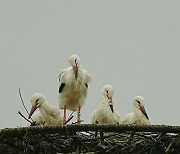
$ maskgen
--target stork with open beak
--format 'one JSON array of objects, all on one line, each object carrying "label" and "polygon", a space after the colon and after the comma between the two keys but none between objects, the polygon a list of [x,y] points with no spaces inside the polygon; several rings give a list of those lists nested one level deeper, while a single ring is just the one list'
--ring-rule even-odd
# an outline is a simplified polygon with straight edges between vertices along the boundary
[{"label": "stork with open beak", "polygon": [[119,123],[120,117],[118,111],[115,109],[114,104],[113,95],[114,91],[112,86],[110,85],[105,85],[104,87],[103,85],[102,92],[102,102],[99,107],[99,108],[94,111],[91,123],[94,124],[112,124]]},{"label": "stork with open beak", "polygon": [[80,119],[80,112],[82,107],[85,102],[87,95],[88,88],[90,81],[91,83],[92,78],[87,71],[81,68],[80,62],[80,58],[76,55],[71,55],[69,59],[69,64],[70,62],[71,67],[66,68],[62,70],[59,76],[59,107],[60,109],[64,109],[64,115],[63,120],[65,124],[66,122],[66,109],[68,109],[72,111],[77,111],[77,123],[79,124],[81,120]]},{"label": "stork with open beak", "polygon": [[144,106],[144,98],[141,96],[137,96],[134,98],[133,105],[133,111],[132,113],[128,113],[123,120],[122,123],[127,124],[150,124],[149,118]]},{"label": "stork with open beak", "polygon": [[34,93],[31,98],[31,101],[32,107],[29,114],[29,118],[31,118],[31,115],[34,120],[35,120],[37,125],[62,125],[63,119],[59,109],[56,107],[48,104],[48,103],[44,95],[39,93]]}]

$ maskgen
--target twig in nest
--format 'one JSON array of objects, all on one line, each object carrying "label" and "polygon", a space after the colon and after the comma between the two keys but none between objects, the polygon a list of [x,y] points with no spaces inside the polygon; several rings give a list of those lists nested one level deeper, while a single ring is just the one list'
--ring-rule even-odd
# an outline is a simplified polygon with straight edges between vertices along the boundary
[{"label": "twig in nest", "polygon": [[79,137],[78,135],[76,136],[78,139],[86,149],[91,149],[89,147],[85,145],[85,144],[81,138],[82,137]]},{"label": "twig in nest", "polygon": [[[20,98],[24,108],[26,111],[29,117],[29,113],[24,103],[21,93],[20,89],[19,87],[19,92]],[[31,118],[31,119],[33,122],[34,123],[36,122]],[[26,119],[27,119],[27,118],[26,117]]]},{"label": "twig in nest", "polygon": [[173,143],[171,142],[166,149],[165,153],[169,153],[170,151],[170,147],[171,147]]},{"label": "twig in nest", "polygon": [[20,89],[19,87],[19,92],[20,98],[24,108],[26,111],[28,115],[29,115],[28,111],[24,103],[21,93]]},{"label": "twig in nest", "polygon": [[71,119],[71,117],[75,111],[73,111],[69,116],[68,120],[70,117]]},{"label": "twig in nest", "polygon": [[74,117],[73,114],[75,111],[73,111],[69,116],[67,121],[66,121],[65,125]]},{"label": "twig in nest", "polygon": [[33,122],[32,122],[28,119],[19,111],[18,110],[18,114],[22,117],[27,121],[30,123],[31,123],[32,126]]},{"label": "twig in nest", "polygon": [[[78,122],[72,122],[72,124],[77,124]],[[80,120],[79,122],[83,122],[85,120]]]},{"label": "twig in nest", "polygon": [[65,126],[71,119],[75,116],[70,116],[72,117],[69,117],[67,121],[65,122]]}]

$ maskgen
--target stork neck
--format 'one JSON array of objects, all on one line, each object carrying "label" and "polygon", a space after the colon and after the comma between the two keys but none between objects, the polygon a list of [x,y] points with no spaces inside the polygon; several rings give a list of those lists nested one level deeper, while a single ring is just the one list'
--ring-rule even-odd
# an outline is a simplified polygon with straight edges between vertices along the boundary
[{"label": "stork neck", "polygon": [[134,107],[134,114],[138,116],[142,115],[142,112],[136,107]]}]

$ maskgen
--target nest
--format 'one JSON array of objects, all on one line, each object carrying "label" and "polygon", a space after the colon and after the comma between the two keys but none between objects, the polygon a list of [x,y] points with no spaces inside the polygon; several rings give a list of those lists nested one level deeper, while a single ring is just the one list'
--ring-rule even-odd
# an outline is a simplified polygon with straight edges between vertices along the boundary
[{"label": "nest", "polygon": [[180,153],[180,127],[176,126],[154,125],[145,126],[129,125],[91,125],[85,124],[83,125],[78,125],[56,126],[46,126],[44,127],[36,126],[17,128],[8,128],[0,130],[0,153],[17,153],[21,154],[26,153],[50,154],[63,153],[124,153],[130,154],[129,153],[137,154],[144,153],[159,153],[157,154],[172,153],[176,154]]}]

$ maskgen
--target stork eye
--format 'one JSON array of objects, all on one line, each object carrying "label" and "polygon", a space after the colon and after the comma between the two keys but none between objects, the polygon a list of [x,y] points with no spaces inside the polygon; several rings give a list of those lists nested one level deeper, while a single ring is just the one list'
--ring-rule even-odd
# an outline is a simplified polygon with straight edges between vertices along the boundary
[{"label": "stork eye", "polygon": [[39,100],[38,98],[36,101],[36,104]]},{"label": "stork eye", "polygon": [[108,94],[108,90],[106,90],[107,95]]},{"label": "stork eye", "polygon": [[140,101],[136,100],[139,104],[140,104]]},{"label": "stork eye", "polygon": [[76,58],[75,60],[75,64],[77,62]]}]

